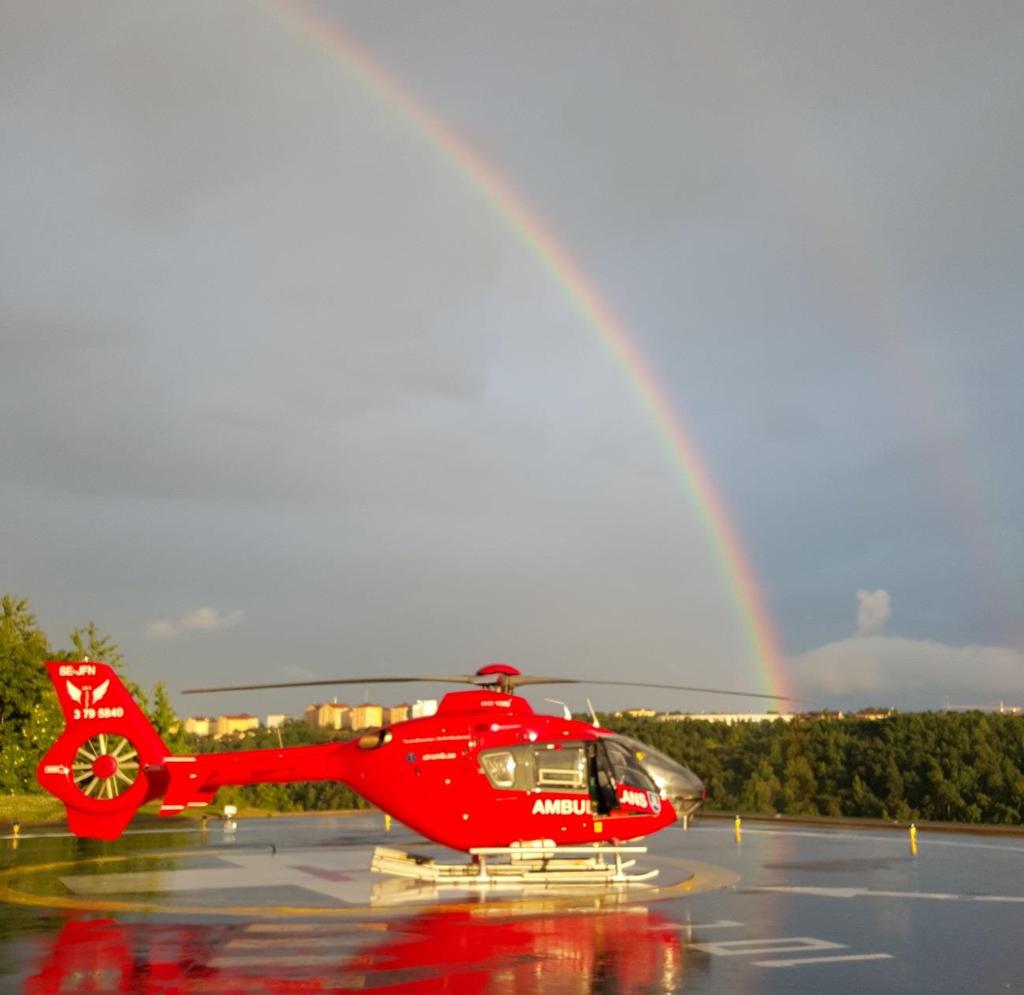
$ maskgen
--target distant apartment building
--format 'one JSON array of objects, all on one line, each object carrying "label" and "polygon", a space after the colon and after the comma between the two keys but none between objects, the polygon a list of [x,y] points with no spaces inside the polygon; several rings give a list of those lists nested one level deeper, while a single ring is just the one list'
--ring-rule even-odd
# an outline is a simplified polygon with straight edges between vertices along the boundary
[{"label": "distant apartment building", "polygon": [[948,700],[942,711],[951,712],[978,711],[991,713],[1021,715],[1024,711],[1024,706],[1014,705],[1008,705],[1003,701],[980,704],[950,704]]},{"label": "distant apartment building", "polygon": [[356,730],[382,726],[384,715],[384,707],[376,704],[366,703],[351,707],[349,718],[352,730]]},{"label": "distant apartment building", "polygon": [[201,736],[209,736],[211,733],[211,724],[214,720],[208,717],[189,717],[184,720],[183,728],[186,733]]},{"label": "distant apartment building", "polygon": [[410,718],[419,718],[426,717],[436,714],[438,707],[438,702],[435,700],[416,700],[411,707],[410,712]]},{"label": "distant apartment building", "polygon": [[346,704],[335,701],[318,704],[312,704],[305,709],[304,716],[306,721],[315,728],[335,730],[346,728],[351,728],[350,718],[351,708]]},{"label": "distant apartment building", "polygon": [[[412,705],[405,703],[389,706],[367,703],[351,706],[336,701],[308,705],[304,711],[304,720],[315,728],[335,730],[347,729],[356,730],[379,727],[385,725],[436,714],[439,703],[435,700],[418,700]],[[267,716],[267,728],[281,723],[273,720],[284,720],[288,716]]]},{"label": "distant apartment building", "polygon": [[218,737],[240,733],[260,728],[259,718],[246,713],[236,715],[222,715],[217,717],[215,721],[214,735]]},{"label": "distant apartment building", "polygon": [[406,703],[391,706],[386,709],[385,720],[386,724],[392,724],[407,720],[410,716],[410,705]]}]

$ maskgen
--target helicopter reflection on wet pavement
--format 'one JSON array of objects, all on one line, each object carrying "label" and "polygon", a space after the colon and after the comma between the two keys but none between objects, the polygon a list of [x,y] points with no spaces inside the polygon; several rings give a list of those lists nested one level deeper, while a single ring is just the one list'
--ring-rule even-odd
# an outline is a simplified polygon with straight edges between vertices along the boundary
[{"label": "helicopter reflection on wet pavement", "polygon": [[[269,921],[242,923],[132,924],[111,919],[70,918],[49,942],[24,990],[33,995],[54,992],[276,992],[292,990],[311,992],[379,991],[484,993],[489,992],[563,993],[672,991],[681,987],[687,956],[677,925],[642,907],[602,914],[565,914],[524,917],[497,915],[483,907],[478,910],[431,912],[407,918],[368,922],[291,922]],[[689,958],[701,963],[703,956],[690,951]]]}]

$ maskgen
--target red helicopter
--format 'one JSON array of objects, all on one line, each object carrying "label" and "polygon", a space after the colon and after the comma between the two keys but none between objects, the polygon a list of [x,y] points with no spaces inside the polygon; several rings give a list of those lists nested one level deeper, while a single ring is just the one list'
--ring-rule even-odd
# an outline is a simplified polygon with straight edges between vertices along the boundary
[{"label": "red helicopter", "polygon": [[[435,714],[366,731],[351,741],[309,746],[196,755],[172,755],[111,667],[100,662],[47,662],[67,726],[37,767],[38,782],[65,804],[69,827],[78,836],[111,840],[120,836],[141,804],[160,798],[162,816],[209,804],[220,786],[319,780],[340,780],[387,814],[428,839],[456,850],[474,851],[536,843],[559,847],[601,843],[617,845],[644,837],[693,814],[707,794],[701,780],[685,766],[638,741],[572,718],[537,713],[514,690],[520,686],[554,683],[622,684],[618,682],[525,676],[509,664],[489,664],[473,675],[355,678],[197,689],[185,693],[300,687],[332,684],[431,681],[472,684],[475,689],[446,693]],[[633,684],[693,691],[711,690],[663,685]]]}]

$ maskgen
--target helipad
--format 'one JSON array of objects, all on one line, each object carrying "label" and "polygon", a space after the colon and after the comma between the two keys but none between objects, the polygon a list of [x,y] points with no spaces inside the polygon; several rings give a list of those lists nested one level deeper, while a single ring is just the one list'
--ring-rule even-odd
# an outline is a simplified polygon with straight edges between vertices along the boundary
[{"label": "helipad", "polygon": [[747,826],[737,841],[731,825],[710,821],[653,837],[644,862],[660,871],[654,882],[620,887],[441,888],[369,874],[369,855],[376,844],[416,849],[417,841],[403,830],[385,834],[379,815],[241,821],[233,831],[217,822],[203,835],[193,823],[100,845],[60,837],[1,843],[0,989],[42,991],[156,990],[161,991],[578,991],[866,991],[1012,990],[1022,984],[1018,941],[1024,917],[1024,841],[921,834],[916,855],[898,833]]}]

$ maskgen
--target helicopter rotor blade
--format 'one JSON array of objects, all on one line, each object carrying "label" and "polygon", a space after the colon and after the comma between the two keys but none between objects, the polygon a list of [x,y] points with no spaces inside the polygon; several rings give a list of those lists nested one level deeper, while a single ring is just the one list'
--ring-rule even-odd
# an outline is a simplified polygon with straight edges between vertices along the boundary
[{"label": "helicopter rotor blade", "polygon": [[789,696],[713,688],[624,681],[544,677],[524,676],[510,676],[508,680],[511,686],[521,686],[539,684],[577,684],[648,688],[746,697],[773,700],[800,702],[804,700]]},{"label": "helicopter rotor blade", "polygon": [[657,689],[736,696],[769,700],[800,702],[804,700],[787,696],[724,689],[639,682],[518,675],[500,675],[500,680],[493,674],[469,674],[463,675],[377,676],[352,678],[319,679],[303,681],[208,687],[184,689],[181,694],[215,693],[254,690],[265,690],[350,684],[355,685],[405,683],[433,683],[466,684],[483,687],[490,687],[503,683],[509,688],[546,684],[578,684]]},{"label": "helicopter rotor blade", "polygon": [[354,678],[320,679],[304,681],[193,688],[185,689],[179,693],[186,694],[214,693],[252,690],[260,690],[323,686],[345,684],[371,684],[428,682],[478,684],[482,681],[477,675],[422,675],[420,676],[378,676]]}]

